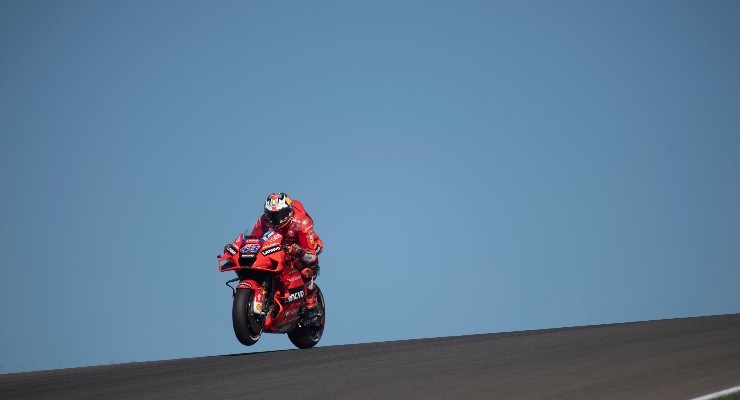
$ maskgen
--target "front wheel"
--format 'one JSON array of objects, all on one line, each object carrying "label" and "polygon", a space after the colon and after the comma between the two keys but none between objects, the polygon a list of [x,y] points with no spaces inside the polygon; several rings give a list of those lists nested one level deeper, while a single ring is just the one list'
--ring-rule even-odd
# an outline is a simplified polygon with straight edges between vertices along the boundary
[{"label": "front wheel", "polygon": [[237,289],[234,298],[232,312],[232,317],[234,332],[239,342],[247,346],[255,344],[260,339],[262,328],[261,318],[253,312],[254,291],[249,289]]},{"label": "front wheel", "polygon": [[318,305],[310,311],[320,313],[315,323],[303,325],[301,324],[288,334],[289,339],[297,348],[306,349],[314,347],[320,340],[323,334],[325,323],[325,302],[321,291],[317,285],[316,288],[316,293]]}]

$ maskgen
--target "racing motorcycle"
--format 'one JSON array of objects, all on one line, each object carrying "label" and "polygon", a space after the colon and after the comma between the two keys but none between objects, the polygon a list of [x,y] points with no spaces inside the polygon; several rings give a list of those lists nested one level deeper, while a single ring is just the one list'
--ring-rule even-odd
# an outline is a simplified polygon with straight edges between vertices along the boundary
[{"label": "racing motorcycle", "polygon": [[218,257],[218,267],[221,272],[236,271],[237,278],[225,282],[233,291],[232,319],[234,332],[239,342],[247,346],[255,344],[263,333],[287,333],[290,340],[296,347],[303,349],[314,347],[322,337],[325,323],[325,308],[323,295],[311,276],[309,284],[315,286],[317,305],[310,310],[306,310],[306,300],[307,288],[300,273],[294,266],[297,261],[285,251],[282,241],[282,234],[269,230],[261,239],[245,238],[242,234],[229,246],[224,249],[224,254]]}]

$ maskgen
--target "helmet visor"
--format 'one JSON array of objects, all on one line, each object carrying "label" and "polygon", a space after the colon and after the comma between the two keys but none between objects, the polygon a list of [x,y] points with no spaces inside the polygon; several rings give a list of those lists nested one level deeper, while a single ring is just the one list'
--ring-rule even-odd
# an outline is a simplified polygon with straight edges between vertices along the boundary
[{"label": "helmet visor", "polygon": [[280,210],[274,211],[265,210],[264,215],[267,220],[270,224],[275,226],[279,226],[286,222],[290,215],[292,211],[290,207],[286,207]]}]

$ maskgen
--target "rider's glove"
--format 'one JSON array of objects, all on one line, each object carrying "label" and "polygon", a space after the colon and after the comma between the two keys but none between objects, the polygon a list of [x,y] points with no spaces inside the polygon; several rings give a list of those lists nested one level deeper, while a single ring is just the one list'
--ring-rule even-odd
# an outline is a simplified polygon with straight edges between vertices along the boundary
[{"label": "rider's glove", "polygon": [[305,250],[300,246],[297,244],[291,244],[287,246],[286,247],[285,251],[292,256],[296,258],[300,258],[301,257],[305,254]]},{"label": "rider's glove", "polygon": [[301,269],[300,273],[305,280],[310,279],[315,276],[319,275],[319,268],[318,264],[311,266]]},{"label": "rider's glove", "polygon": [[234,255],[238,253],[238,249],[232,244],[227,244],[224,248],[224,253],[228,253],[232,255]]}]

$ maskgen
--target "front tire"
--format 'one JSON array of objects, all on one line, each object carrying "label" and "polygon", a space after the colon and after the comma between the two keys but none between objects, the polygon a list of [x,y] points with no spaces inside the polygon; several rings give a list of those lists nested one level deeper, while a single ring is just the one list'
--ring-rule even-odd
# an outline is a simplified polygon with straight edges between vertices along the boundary
[{"label": "front tire", "polygon": [[256,343],[259,339],[261,335],[262,327],[261,319],[254,313],[252,305],[254,297],[254,292],[250,289],[237,289],[234,298],[232,312],[232,317],[234,332],[239,342],[246,346],[250,346]]},{"label": "front tire", "polygon": [[325,305],[323,295],[318,286],[316,286],[316,295],[318,304],[316,308],[320,309],[321,313],[319,323],[315,325],[299,326],[292,331],[287,333],[291,342],[299,349],[306,349],[314,347],[320,340],[323,334],[325,323]]}]

